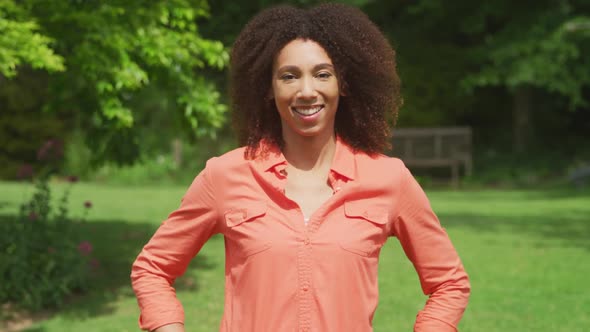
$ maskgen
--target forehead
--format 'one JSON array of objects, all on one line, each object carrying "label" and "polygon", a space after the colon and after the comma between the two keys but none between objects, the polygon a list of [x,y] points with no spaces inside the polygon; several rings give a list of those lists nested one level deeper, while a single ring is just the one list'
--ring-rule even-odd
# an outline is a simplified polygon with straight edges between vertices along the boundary
[{"label": "forehead", "polygon": [[302,66],[309,65],[314,65],[322,63],[333,64],[329,56],[323,47],[315,41],[308,39],[295,39],[284,46],[278,53],[275,59],[275,68],[278,68],[284,65],[298,65]]}]

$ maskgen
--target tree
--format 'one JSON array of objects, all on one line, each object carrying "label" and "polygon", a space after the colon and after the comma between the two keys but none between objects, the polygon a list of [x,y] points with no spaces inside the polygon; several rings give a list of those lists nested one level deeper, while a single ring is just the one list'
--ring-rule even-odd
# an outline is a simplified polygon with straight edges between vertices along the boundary
[{"label": "tree", "polygon": [[[583,87],[590,85],[590,60],[582,54],[587,54],[590,48],[590,16],[583,16],[590,14],[589,4],[582,1],[563,1],[544,1],[533,6],[528,6],[521,3],[503,3],[503,8],[481,8],[482,18],[493,23],[487,25],[486,29],[475,33],[487,33],[482,44],[474,48],[471,54],[483,64],[479,69],[464,78],[463,83],[468,90],[478,87],[493,86],[505,86],[513,96],[513,145],[515,152],[524,152],[529,144],[533,130],[532,119],[534,89],[539,89],[549,93],[555,93],[567,98],[570,109],[589,105],[583,94]],[[493,24],[497,26],[492,30],[489,26]]]},{"label": "tree", "polygon": [[513,147],[518,152],[523,152],[533,131],[531,117],[535,93],[545,95],[556,95],[567,100],[570,108],[587,107],[588,103],[582,90],[590,85],[590,59],[582,56],[590,51],[590,3],[586,0],[535,1],[534,5],[530,2],[496,1],[483,3],[467,1],[444,2],[436,0],[424,0],[417,2],[396,2],[374,1],[366,8],[401,48],[400,65],[407,92],[413,103],[411,107],[420,104],[420,112],[428,114],[433,109],[441,109],[440,117],[449,118],[459,106],[468,110],[475,102],[473,97],[481,97],[480,88],[497,87],[504,89],[512,96]]},{"label": "tree", "polygon": [[0,74],[8,78],[14,77],[18,66],[24,63],[30,64],[33,68],[40,69],[45,69],[51,71],[65,71],[63,58],[55,53],[50,45],[54,40],[47,36],[38,32],[40,28],[36,21],[31,18],[24,9],[19,6],[13,1],[2,1],[0,5]]},{"label": "tree", "polygon": [[201,38],[196,21],[209,16],[207,1],[202,0],[144,1],[139,0],[91,1],[76,0],[64,1],[33,0],[24,2],[9,0],[0,2],[0,75],[12,79],[27,67],[46,70],[49,74],[34,70],[30,75],[42,77],[47,76],[48,97],[44,101],[44,109],[48,111],[71,110],[82,128],[87,128],[87,141],[92,148],[95,162],[115,161],[122,164],[133,162],[140,155],[135,120],[144,110],[133,106],[142,102],[136,99],[145,91],[156,91],[161,100],[152,108],[159,112],[168,112],[170,117],[180,117],[187,132],[194,136],[211,134],[224,123],[226,108],[220,101],[220,95],[213,83],[207,81],[202,71],[208,68],[223,69],[228,61],[228,54],[222,42]]}]

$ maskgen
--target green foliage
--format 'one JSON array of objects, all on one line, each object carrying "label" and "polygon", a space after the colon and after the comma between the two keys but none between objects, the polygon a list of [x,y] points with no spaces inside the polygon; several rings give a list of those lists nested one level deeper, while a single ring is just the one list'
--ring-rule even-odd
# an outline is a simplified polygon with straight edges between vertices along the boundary
[{"label": "green foliage", "polygon": [[[0,82],[0,143],[0,178],[16,180],[19,168],[25,163],[34,167],[41,166],[36,154],[39,147],[48,139],[64,140],[68,125],[71,121],[72,115],[65,112],[43,113],[40,109],[46,90],[45,85],[47,81],[47,76],[19,75],[12,80]],[[26,70],[27,75],[31,72]]]},{"label": "green foliage", "polygon": [[[63,71],[49,75],[49,93],[45,101],[44,109],[53,111],[72,110],[78,115],[80,127],[88,129],[87,140],[93,151],[93,162],[98,164],[110,160],[123,164],[132,162],[140,156],[135,119],[146,110],[136,108],[136,97],[144,89],[157,89],[160,95],[169,101],[164,107],[150,111],[171,115],[178,114],[188,124],[186,132],[190,136],[210,135],[223,124],[227,107],[221,103],[219,94],[214,86],[202,77],[205,68],[223,69],[228,61],[228,52],[221,42],[201,38],[196,21],[208,17],[208,4],[203,0],[146,1],[51,1],[35,0],[25,2],[11,2],[0,8],[17,16],[25,25],[19,30],[11,23],[9,33],[0,36],[0,61],[3,54],[11,55],[23,46],[18,43],[25,39],[47,47],[35,47],[38,51],[25,56],[14,56],[6,64],[12,71],[8,72],[13,77],[18,64],[27,64],[33,67]],[[65,66],[59,67],[60,62],[45,60],[54,51]],[[48,63],[44,67],[38,64]]]},{"label": "green foliage", "polygon": [[[46,146],[44,159],[48,162],[47,167],[38,172],[32,197],[21,205],[18,215],[0,223],[0,275],[2,279],[0,286],[0,303],[9,303],[28,310],[36,310],[61,306],[68,295],[84,292],[88,287],[90,282],[91,269],[97,267],[97,262],[91,258],[92,245],[87,241],[81,241],[79,234],[73,231],[76,224],[84,221],[85,217],[76,222],[68,215],[68,205],[71,186],[77,179],[73,178],[56,205],[52,205],[52,192],[48,184],[49,177],[55,169],[54,159],[56,150],[50,146]],[[86,202],[86,212],[91,206],[91,202]]]},{"label": "green foliage", "polygon": [[544,3],[544,5],[532,7],[527,4],[503,3],[481,7],[476,16],[480,16],[479,27],[464,32],[467,36],[481,39],[468,53],[481,64],[478,69],[469,73],[462,79],[462,85],[468,92],[477,87],[490,86],[504,86],[511,90],[524,86],[532,86],[543,89],[550,93],[556,93],[569,99],[570,108],[588,105],[583,93],[583,87],[590,85],[590,61],[582,55],[590,51],[590,16],[579,15],[584,1],[554,1]]},{"label": "green foliage", "polygon": [[80,177],[81,180],[88,180],[89,175],[92,173],[93,169],[91,166],[92,152],[84,142],[83,134],[76,129],[68,138],[64,146],[64,157],[63,168],[61,168],[62,174],[75,174]]},{"label": "green foliage", "polygon": [[[116,185],[139,186],[148,185],[185,185],[192,182],[194,178],[204,167],[207,160],[212,156],[221,154],[235,147],[235,142],[221,137],[214,139],[204,137],[191,144],[187,144],[180,141],[180,149],[179,156],[181,160],[175,160],[173,153],[170,148],[153,154],[143,154],[134,165],[120,166],[109,163],[87,173],[86,179],[93,182]],[[72,168],[69,173],[79,174]],[[84,156],[85,152],[75,156]],[[73,159],[71,164],[77,162]]]},{"label": "green foliage", "polygon": [[590,83],[590,73],[571,64],[581,58],[580,49],[573,43],[562,37],[561,31],[553,31],[545,40],[531,44],[526,42],[516,45],[511,45],[493,50],[494,65],[487,66],[477,73],[466,77],[463,83],[468,89],[479,86],[496,85],[505,85],[512,89],[522,85],[542,87],[551,92],[556,92],[567,97],[570,101],[570,108],[588,104],[582,93],[582,87]]},{"label": "green foliage", "polygon": [[17,72],[17,67],[25,63],[36,69],[44,69],[50,71],[65,71],[64,59],[53,50],[51,45],[54,41],[54,39],[40,33],[40,28],[35,19],[27,15],[26,11],[21,8],[14,0],[5,0],[0,3],[0,74],[9,77],[14,77]]},{"label": "green foliage", "polygon": [[[227,51],[223,44],[230,45],[244,24],[263,8],[285,2],[274,0],[239,1],[235,0],[212,1],[209,7],[203,0],[109,1],[24,1],[0,0],[0,52],[20,61],[13,66],[17,76],[0,75],[0,141],[6,142],[0,149],[0,177],[13,177],[20,162],[34,163],[33,146],[47,138],[59,138],[69,142],[72,130],[79,130],[75,145],[80,146],[79,135],[85,138],[88,149],[76,148],[82,155],[69,156],[87,175],[94,166],[114,161],[118,164],[130,164],[133,160],[152,165],[158,154],[167,153],[171,141],[177,138],[195,145],[216,137],[226,143],[227,96],[216,87],[226,86]],[[475,150],[484,151],[498,145],[511,146],[513,92],[523,86],[531,86],[534,94],[530,108],[535,111],[531,124],[531,147],[546,145],[543,140],[555,141],[551,149],[587,144],[587,118],[578,115],[588,110],[588,88],[590,81],[590,23],[590,3],[586,0],[538,1],[534,4],[503,0],[483,3],[464,1],[443,2],[436,0],[410,1],[347,0],[340,1],[361,7],[389,37],[397,53],[404,103],[398,122],[401,127],[463,125],[473,126]],[[15,47],[38,41],[62,60],[63,71],[37,56],[46,67],[35,65],[31,57],[16,54],[37,54],[44,47]],[[287,0],[293,5],[309,6],[322,2],[314,0]],[[53,119],[49,121],[43,110],[53,110]],[[16,62],[6,60],[0,55],[0,65]],[[575,112],[561,112],[569,107]]]},{"label": "green foliage", "polygon": [[[569,1],[539,1],[532,7],[529,3],[508,1],[497,1],[484,4],[466,1],[444,2],[433,0],[427,0],[407,4],[379,1],[369,3],[365,8],[391,38],[399,53],[401,74],[407,106],[413,108],[418,103],[417,110],[427,117],[436,109],[441,109],[442,113],[439,117],[448,121],[457,121],[457,109],[468,110],[473,102],[469,98],[477,97],[476,88],[497,86],[512,90],[523,85],[536,87],[550,94],[557,94],[567,99],[571,108],[588,105],[582,90],[590,85],[590,61],[584,55],[590,51],[590,4],[585,0]],[[425,120],[416,115],[418,126]],[[468,97],[465,103],[457,100]]]},{"label": "green foliage", "polygon": [[91,179],[96,182],[106,183],[120,185],[128,185],[139,186],[149,184],[190,183],[190,177],[194,178],[198,171],[195,170],[190,174],[183,176],[182,172],[179,167],[169,155],[161,155],[152,159],[141,159],[133,165],[119,167],[115,165],[108,164],[104,165],[98,169],[92,174]]},{"label": "green foliage", "polygon": [[504,188],[534,188],[538,189],[551,188],[562,186],[572,186],[569,176],[572,171],[585,164],[590,160],[590,148],[579,147],[558,149],[560,148],[535,147],[530,149],[528,153],[506,153],[501,147],[482,149],[474,156],[474,160],[476,172],[471,178],[465,180],[466,186]]}]

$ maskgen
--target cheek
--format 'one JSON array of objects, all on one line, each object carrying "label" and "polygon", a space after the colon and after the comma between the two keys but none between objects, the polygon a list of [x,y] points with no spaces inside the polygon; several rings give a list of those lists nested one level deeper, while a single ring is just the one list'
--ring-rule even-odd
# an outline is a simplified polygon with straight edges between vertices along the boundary
[{"label": "cheek", "polygon": [[341,95],[342,95],[340,90],[338,89],[332,89],[327,97],[334,103],[336,103],[338,102]]},{"label": "cheek", "polygon": [[341,95],[343,91],[339,88],[339,83],[337,82],[331,82],[330,84],[325,87],[325,96],[332,99],[337,98]]},{"label": "cheek", "polygon": [[343,91],[341,87],[339,82],[335,82],[333,89],[334,95],[339,96],[343,94]]},{"label": "cheek", "polygon": [[278,100],[275,96],[274,102],[276,110],[280,111],[278,112],[280,113],[284,112],[284,111],[287,107],[287,105],[279,99]]},{"label": "cheek", "polygon": [[341,95],[341,90],[340,90],[336,88],[337,89],[334,89],[331,95],[332,98],[338,99]]},{"label": "cheek", "polygon": [[283,87],[281,88],[273,88],[273,95],[277,103],[290,103],[295,94],[295,93],[291,91],[293,89]]},{"label": "cheek", "polygon": [[278,113],[284,113],[289,111],[289,107],[291,103],[290,99],[283,94],[277,93],[275,91],[274,95],[274,99],[273,101],[277,110],[280,112]]}]

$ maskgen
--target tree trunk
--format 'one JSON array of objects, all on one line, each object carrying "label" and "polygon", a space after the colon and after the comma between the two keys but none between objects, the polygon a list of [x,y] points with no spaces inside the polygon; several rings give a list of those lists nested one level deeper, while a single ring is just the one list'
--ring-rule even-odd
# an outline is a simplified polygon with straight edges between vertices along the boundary
[{"label": "tree trunk", "polygon": [[175,166],[179,168],[182,166],[183,159],[182,150],[182,142],[179,138],[175,138],[172,142],[172,149]]},{"label": "tree trunk", "polygon": [[532,128],[531,121],[532,88],[529,86],[520,86],[516,88],[514,95],[513,114],[513,148],[514,152],[519,153],[526,151],[530,140]]}]

